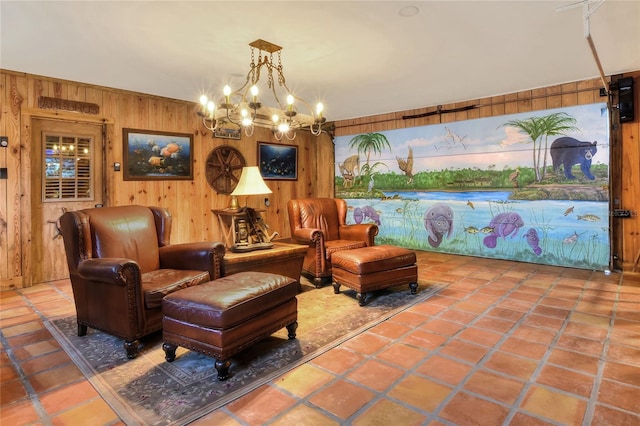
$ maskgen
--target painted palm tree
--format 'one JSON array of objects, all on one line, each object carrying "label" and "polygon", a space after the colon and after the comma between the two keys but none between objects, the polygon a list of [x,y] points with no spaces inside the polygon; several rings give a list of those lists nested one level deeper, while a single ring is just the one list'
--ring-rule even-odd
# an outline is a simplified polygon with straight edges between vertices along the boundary
[{"label": "painted palm tree", "polygon": [[[577,120],[564,112],[560,112],[541,117],[532,117],[522,120],[511,120],[503,125],[517,128],[528,135],[533,143],[533,148],[532,152],[533,160],[533,166],[537,183],[541,181],[546,171],[548,151],[548,140],[549,136],[555,136],[578,130],[574,125]],[[544,138],[544,149],[542,147]]]},{"label": "painted palm tree", "polygon": [[370,158],[372,153],[381,154],[385,148],[391,150],[390,144],[386,137],[380,133],[365,133],[367,134],[356,135],[349,143],[349,149],[357,149],[358,154],[364,154],[366,157],[366,169],[371,170],[370,163]]}]

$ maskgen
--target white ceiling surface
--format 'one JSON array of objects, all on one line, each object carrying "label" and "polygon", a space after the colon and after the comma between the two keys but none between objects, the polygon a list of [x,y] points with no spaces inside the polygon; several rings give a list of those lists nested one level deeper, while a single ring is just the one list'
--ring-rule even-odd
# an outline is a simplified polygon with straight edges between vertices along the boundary
[{"label": "white ceiling surface", "polygon": [[[203,91],[218,97],[228,81],[235,89],[244,83],[250,60],[249,43],[260,38],[282,46],[282,61],[289,88],[311,103],[322,100],[328,120],[338,120],[462,101],[598,77],[599,73],[584,33],[583,6],[558,12],[558,8],[576,1],[137,1],[0,1],[0,68],[196,102]],[[640,69],[640,1],[606,0],[590,17],[589,28],[606,76]],[[416,6],[418,14],[408,17],[400,16],[405,7]]]}]

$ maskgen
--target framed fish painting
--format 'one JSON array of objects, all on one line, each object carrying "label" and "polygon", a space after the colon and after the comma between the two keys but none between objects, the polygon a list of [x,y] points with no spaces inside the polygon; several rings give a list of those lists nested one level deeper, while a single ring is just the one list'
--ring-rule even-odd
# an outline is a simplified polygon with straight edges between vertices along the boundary
[{"label": "framed fish painting", "polygon": [[123,177],[124,181],[147,180],[193,180],[193,135],[184,133],[177,133],[123,128]]}]

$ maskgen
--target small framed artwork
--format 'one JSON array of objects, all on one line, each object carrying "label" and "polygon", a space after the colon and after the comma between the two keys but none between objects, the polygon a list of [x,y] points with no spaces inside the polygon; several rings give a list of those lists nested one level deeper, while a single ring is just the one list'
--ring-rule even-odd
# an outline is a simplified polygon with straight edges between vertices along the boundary
[{"label": "small framed artwork", "polygon": [[258,164],[262,177],[267,180],[298,180],[298,147],[289,145],[262,142],[258,142]]},{"label": "small framed artwork", "polygon": [[177,133],[123,128],[123,179],[127,181],[148,180],[193,180],[193,135],[184,133]]}]

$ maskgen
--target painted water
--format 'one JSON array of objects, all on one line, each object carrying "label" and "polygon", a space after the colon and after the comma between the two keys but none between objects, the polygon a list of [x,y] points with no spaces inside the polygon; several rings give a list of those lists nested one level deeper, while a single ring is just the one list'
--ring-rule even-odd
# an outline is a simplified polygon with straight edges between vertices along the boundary
[{"label": "painted water", "polygon": [[[510,191],[428,192],[415,192],[385,192],[386,199],[346,199],[349,206],[348,223],[379,222],[379,233],[376,239],[376,244],[391,244],[421,250],[496,258],[607,271],[610,259],[608,202],[559,200],[515,201],[509,199]],[[424,213],[443,210],[451,213],[450,222],[442,224],[446,229],[434,238],[434,227],[429,232]]]}]

